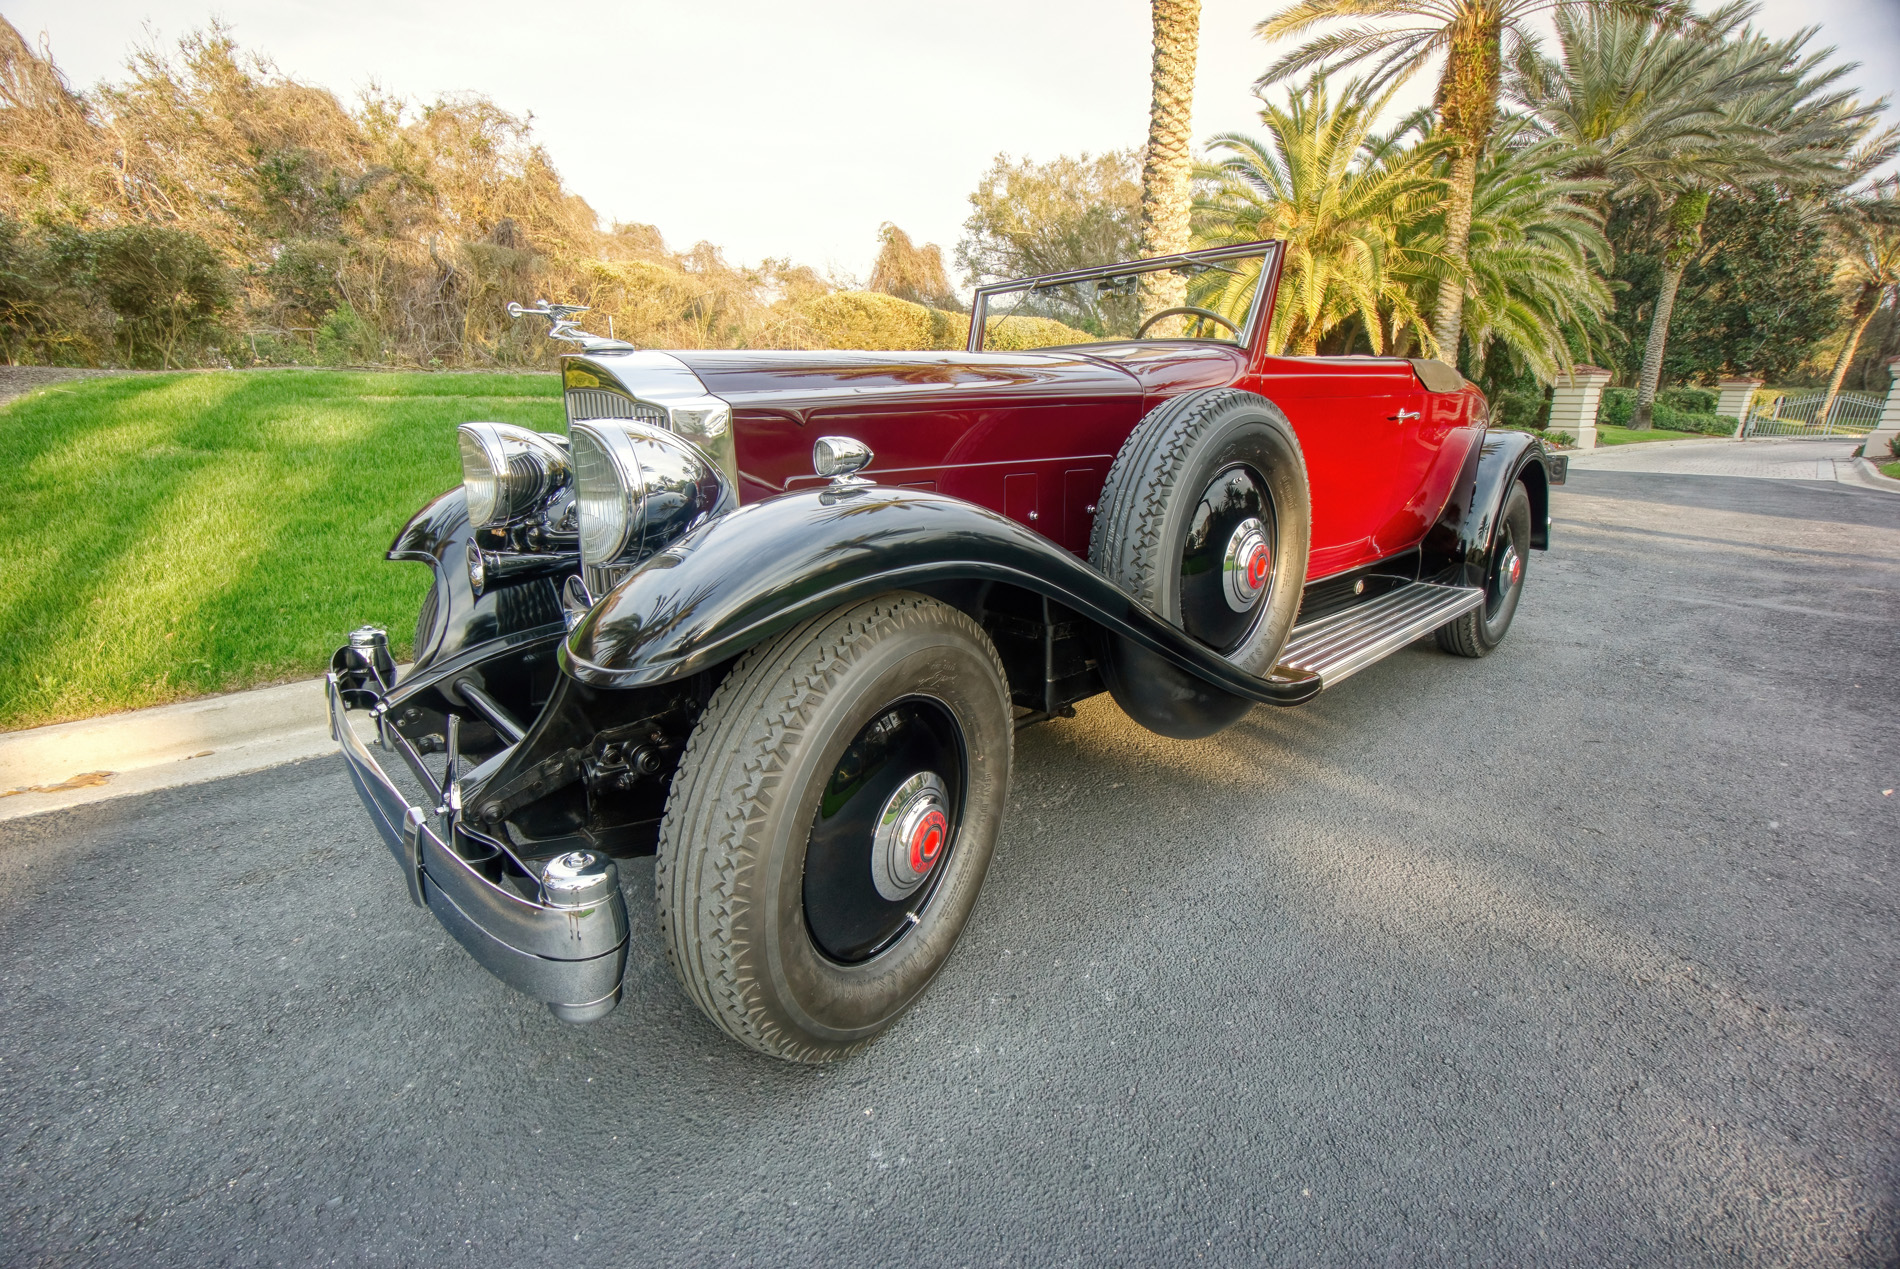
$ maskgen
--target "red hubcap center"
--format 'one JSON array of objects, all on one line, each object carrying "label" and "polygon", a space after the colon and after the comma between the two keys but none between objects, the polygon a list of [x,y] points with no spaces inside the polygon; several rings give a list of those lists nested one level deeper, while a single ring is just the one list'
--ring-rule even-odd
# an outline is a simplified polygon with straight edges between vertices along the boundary
[{"label": "red hubcap center", "polygon": [[913,830],[909,842],[910,863],[913,873],[922,874],[929,870],[942,848],[947,830],[947,818],[942,811],[933,809],[924,816]]},{"label": "red hubcap center", "polygon": [[1246,569],[1247,583],[1250,589],[1258,589],[1264,585],[1271,566],[1270,556],[1265,544],[1257,544],[1250,554]]}]

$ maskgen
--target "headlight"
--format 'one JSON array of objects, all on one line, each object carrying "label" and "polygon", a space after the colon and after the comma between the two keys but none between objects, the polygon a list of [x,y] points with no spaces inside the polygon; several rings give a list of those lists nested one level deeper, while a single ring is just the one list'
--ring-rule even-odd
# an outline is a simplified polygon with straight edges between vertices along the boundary
[{"label": "headlight", "polygon": [[553,439],[524,427],[488,422],[466,423],[457,428],[470,524],[476,528],[498,527],[536,515],[566,487],[570,478],[569,456]]},{"label": "headlight", "polygon": [[733,497],[712,461],[694,445],[673,434],[636,423],[607,420],[574,422],[571,434],[582,563],[592,569],[631,565],[650,557],[705,516],[727,510]]}]

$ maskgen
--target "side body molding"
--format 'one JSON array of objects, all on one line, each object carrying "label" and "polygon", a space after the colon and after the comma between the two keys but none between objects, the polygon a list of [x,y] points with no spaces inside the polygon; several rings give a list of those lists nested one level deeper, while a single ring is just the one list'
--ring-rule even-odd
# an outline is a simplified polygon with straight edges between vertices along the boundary
[{"label": "side body molding", "polygon": [[581,619],[562,650],[561,665],[577,681],[598,688],[630,688],[662,683],[714,667],[797,623],[881,592],[958,581],[985,581],[1021,587],[1058,603],[1220,690],[1255,701],[1292,706],[1313,697],[1322,685],[1316,675],[1262,678],[1249,674],[1134,602],[1111,582],[1067,552],[1011,520],[960,498],[904,488],[869,487],[845,492],[828,489],[795,492],[750,505],[694,529],[631,575]]}]

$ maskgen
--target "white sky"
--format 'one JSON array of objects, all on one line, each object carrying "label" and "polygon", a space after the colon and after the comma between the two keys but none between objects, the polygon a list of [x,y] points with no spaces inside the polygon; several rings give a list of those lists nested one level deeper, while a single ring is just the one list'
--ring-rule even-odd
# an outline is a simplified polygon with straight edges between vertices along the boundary
[{"label": "white sky", "polygon": [[[511,0],[0,0],[0,10],[31,42],[48,35],[55,57],[77,88],[120,77],[130,47],[153,36],[165,44],[219,16],[245,48],[270,55],[284,72],[351,98],[371,83],[416,102],[463,89],[484,92],[510,111],[533,114],[536,134],[569,184],[605,219],[655,223],[675,249],[710,240],[736,262],[778,256],[863,277],[869,270],[878,225],[887,219],[952,253],[976,181],[998,151],[1039,158],[1137,145],[1145,138],[1150,34],[1148,6],[1140,0],[967,0],[939,5],[890,0],[631,0],[527,6]],[[1205,0],[1194,120],[1196,136],[1258,126],[1251,85],[1271,55],[1251,30],[1280,0]],[[1900,0],[1765,0],[1760,24],[1775,36],[1817,22],[1821,38],[1863,65],[1853,80],[1867,96],[1900,95]],[[1430,85],[1417,83],[1407,106],[1427,100]]]}]

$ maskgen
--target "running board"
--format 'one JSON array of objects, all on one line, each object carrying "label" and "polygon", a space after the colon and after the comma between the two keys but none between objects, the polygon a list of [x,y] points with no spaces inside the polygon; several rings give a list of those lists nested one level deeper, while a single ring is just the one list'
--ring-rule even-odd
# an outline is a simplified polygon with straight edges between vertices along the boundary
[{"label": "running board", "polygon": [[1319,675],[1323,688],[1332,686],[1483,604],[1484,592],[1480,589],[1414,582],[1346,610],[1295,627],[1280,659],[1276,673],[1300,672]]}]

